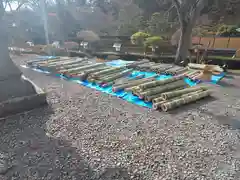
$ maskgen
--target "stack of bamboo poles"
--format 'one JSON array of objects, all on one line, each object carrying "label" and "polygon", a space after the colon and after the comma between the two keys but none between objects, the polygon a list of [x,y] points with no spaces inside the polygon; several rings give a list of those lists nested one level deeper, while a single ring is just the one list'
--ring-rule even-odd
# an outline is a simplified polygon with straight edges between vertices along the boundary
[{"label": "stack of bamboo poles", "polygon": [[114,84],[112,89],[114,93],[115,92],[116,92],[124,90],[129,92],[131,91],[139,85],[147,82],[151,82],[155,80],[155,78],[157,75],[151,77],[145,78],[144,76],[140,75],[140,76],[130,80],[119,83]]},{"label": "stack of bamboo poles", "polygon": [[116,81],[131,74],[132,73],[132,69],[128,69],[125,67],[112,67],[93,73],[89,74],[87,78],[88,81],[90,82],[94,82],[100,84],[102,86],[109,86],[115,84],[115,80]]},{"label": "stack of bamboo poles", "polygon": [[181,73],[187,72],[188,68],[184,67],[182,67],[170,64],[157,63],[151,62],[140,61],[139,64],[134,63],[134,67],[132,64],[128,66],[130,66],[135,70],[144,71],[148,71],[155,72],[159,74],[174,75],[172,76],[183,74]]},{"label": "stack of bamboo poles", "polygon": [[171,78],[163,80],[154,80],[150,82],[145,82],[131,89],[131,92],[138,97],[146,102],[151,102],[152,100],[160,95],[164,92],[173,90],[175,89],[184,88],[186,85],[182,78],[183,77],[173,77],[175,78]]},{"label": "stack of bamboo poles", "polygon": [[114,82],[120,79],[124,79],[127,76],[132,72],[132,69],[128,69],[125,67],[110,67],[105,65],[107,64],[103,63],[94,63],[90,62],[86,59],[77,59],[61,58],[63,59],[58,59],[42,61],[34,62],[35,66],[49,70],[51,72],[56,72],[64,75],[68,77],[73,77],[77,78],[81,80],[87,80],[91,82],[95,82],[101,85],[106,86],[112,85],[116,83]]},{"label": "stack of bamboo poles", "polygon": [[162,109],[163,111],[167,111],[178,107],[182,105],[187,104],[193,102],[210,95],[210,92],[207,87],[202,86],[192,87],[185,87],[187,86],[183,80],[183,76],[178,76],[180,77],[175,77],[163,80],[156,80],[155,77],[143,78],[139,80],[135,80],[128,82],[120,84],[113,84],[113,91],[116,92],[122,90],[126,90],[124,91],[130,92],[146,102],[153,102],[153,109]]},{"label": "stack of bamboo poles", "polygon": [[[50,61],[54,61],[62,59],[59,57],[51,57],[53,58],[46,59],[42,60],[44,59],[39,59],[32,61],[28,61],[27,64],[29,66],[35,66],[37,63],[45,61],[45,62]],[[64,59],[68,57],[62,57]]]},{"label": "stack of bamboo poles", "polygon": [[[58,59],[54,59],[42,61],[35,61],[30,65],[48,69],[52,72],[56,72],[73,77],[77,77],[81,80],[87,80],[98,84],[103,87],[109,86],[113,86],[112,88],[113,92],[117,92],[123,90],[127,92],[130,92],[146,102],[153,102],[153,109],[162,109],[163,111],[167,111],[189,103],[194,102],[210,95],[212,93],[206,86],[186,87],[187,85],[182,78],[186,76],[192,78],[196,77],[202,71],[197,69],[192,69],[175,66],[167,64],[162,64],[150,63],[147,59],[140,62],[133,63],[129,65],[122,67],[110,67],[105,65],[105,63],[93,63],[85,59],[80,59],[60,58]],[[168,79],[160,80],[156,80],[156,75],[147,78],[143,75],[140,75],[131,79],[126,77],[132,73],[132,70],[138,68],[141,70],[150,70],[155,69],[159,73],[164,73],[174,75],[179,75]]]},{"label": "stack of bamboo poles", "polygon": [[150,71],[150,68],[157,63],[152,62],[149,62],[147,63],[141,64],[135,67],[137,68],[133,68],[136,70],[143,71]]},{"label": "stack of bamboo poles", "polygon": [[130,68],[134,69],[138,66],[142,64],[148,63],[151,62],[147,59],[144,59],[140,61],[136,61],[125,66],[128,68]]},{"label": "stack of bamboo poles", "polygon": [[153,103],[153,109],[158,110],[156,109],[160,109],[165,112],[179,107],[183,105],[198,101],[199,100],[206,97],[211,95],[211,92],[207,87],[203,86],[194,86],[196,87],[191,87],[183,89],[176,90],[163,93],[158,97],[153,99],[152,101]]},{"label": "stack of bamboo poles", "polygon": [[60,73],[68,70],[69,69],[77,68],[77,67],[85,65],[89,65],[92,63],[87,60],[89,59],[81,58],[71,58],[71,59],[67,57],[62,57],[64,58],[55,59],[40,61],[35,62],[30,65],[33,66],[47,70],[51,72],[60,72]]}]

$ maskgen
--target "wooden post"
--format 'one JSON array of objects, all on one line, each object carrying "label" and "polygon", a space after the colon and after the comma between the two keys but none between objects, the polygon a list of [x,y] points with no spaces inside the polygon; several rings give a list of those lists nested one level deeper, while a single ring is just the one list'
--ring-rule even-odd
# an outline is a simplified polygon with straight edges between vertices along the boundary
[{"label": "wooden post", "polygon": [[230,35],[229,37],[227,45],[227,49],[229,47],[230,39]]},{"label": "wooden post", "polygon": [[213,49],[215,47],[215,43],[216,37],[214,36],[212,47]]}]

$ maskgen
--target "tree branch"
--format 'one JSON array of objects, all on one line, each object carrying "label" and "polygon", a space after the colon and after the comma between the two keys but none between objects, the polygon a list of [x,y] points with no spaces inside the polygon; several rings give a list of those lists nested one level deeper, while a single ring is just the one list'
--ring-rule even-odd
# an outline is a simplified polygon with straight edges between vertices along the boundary
[{"label": "tree branch", "polygon": [[187,11],[184,7],[183,1],[181,0],[173,0],[173,2],[176,8],[179,19],[179,21],[182,28],[186,23],[187,19],[186,18],[186,11]]},{"label": "tree branch", "polygon": [[16,9],[17,12],[25,3],[24,0],[22,3],[20,3]]},{"label": "tree branch", "polygon": [[181,7],[181,5],[182,3],[178,0],[173,0],[173,2],[175,6],[179,11]]},{"label": "tree branch", "polygon": [[193,5],[189,14],[191,18],[191,21],[196,21],[196,20],[200,14],[201,10],[204,8],[204,4],[205,0],[196,0],[196,3]]},{"label": "tree branch", "polygon": [[4,10],[6,10],[8,4],[6,3],[8,2],[7,0],[4,4]]},{"label": "tree branch", "polygon": [[12,7],[10,2],[9,4],[9,0],[7,3],[9,7],[11,12],[12,12]]}]

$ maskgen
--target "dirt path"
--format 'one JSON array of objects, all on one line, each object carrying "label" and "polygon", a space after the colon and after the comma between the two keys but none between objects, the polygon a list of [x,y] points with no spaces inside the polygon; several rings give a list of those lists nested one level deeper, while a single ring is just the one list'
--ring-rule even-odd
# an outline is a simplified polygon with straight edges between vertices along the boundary
[{"label": "dirt path", "polygon": [[[224,80],[224,88],[216,87],[215,97],[208,101],[203,101],[181,108],[170,113],[157,112],[134,105],[112,96],[62,80],[48,76],[26,69],[22,69],[25,75],[47,91],[49,106],[9,118],[0,122],[1,127],[0,134],[0,159],[7,159],[8,167],[2,174],[0,165],[0,179],[31,179],[57,180],[74,179],[78,180],[117,179],[125,180],[129,179],[144,180],[191,180],[195,179],[224,180],[231,180],[240,179],[240,145],[239,141],[240,115],[240,107],[239,78]],[[13,58],[17,64],[23,63],[29,57]]]}]

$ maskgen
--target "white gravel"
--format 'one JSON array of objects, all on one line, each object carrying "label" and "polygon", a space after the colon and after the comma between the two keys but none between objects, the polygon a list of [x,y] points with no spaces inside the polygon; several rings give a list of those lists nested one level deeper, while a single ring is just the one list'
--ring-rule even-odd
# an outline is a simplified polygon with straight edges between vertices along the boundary
[{"label": "white gravel", "polygon": [[[208,102],[204,101],[184,107],[170,113],[155,112],[129,103],[115,97],[62,80],[29,70],[23,69],[25,75],[47,91],[49,106],[26,113],[8,118],[0,122],[0,151],[6,159],[0,161],[0,179],[35,180],[41,179],[48,180],[68,179],[73,180],[125,180],[129,179],[144,180],[240,180],[240,144],[239,140],[240,134],[238,128],[240,128],[240,97],[239,90],[235,87],[217,88],[215,95],[216,99]],[[26,60],[26,56],[20,59],[15,58],[15,62],[19,64]],[[1,162],[7,163],[5,171],[1,172]],[[238,85],[240,81],[236,78],[233,85]]]}]

